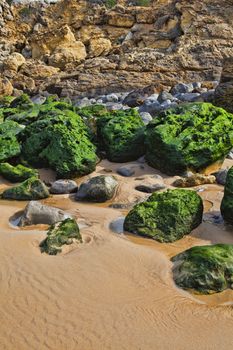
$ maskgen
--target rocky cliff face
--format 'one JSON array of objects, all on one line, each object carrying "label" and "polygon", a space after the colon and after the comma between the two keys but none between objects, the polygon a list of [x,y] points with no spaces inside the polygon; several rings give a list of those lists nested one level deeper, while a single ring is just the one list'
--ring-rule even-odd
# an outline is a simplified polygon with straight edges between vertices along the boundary
[{"label": "rocky cliff face", "polygon": [[[201,80],[219,80],[223,58],[233,56],[233,11],[232,0],[209,0],[198,1],[194,0],[160,0],[154,1],[148,6],[134,6],[123,1],[119,1],[114,7],[110,8],[110,0],[105,4],[101,2],[65,0],[49,4],[32,1],[28,4],[15,4],[2,0],[0,4],[0,47],[1,77],[10,80],[14,88],[32,93],[44,90],[57,93],[62,96],[76,97],[82,95],[90,96],[109,92],[126,91],[151,84],[159,89],[163,86],[171,86],[178,81],[189,82]],[[20,53],[23,57],[17,59],[21,64],[11,65],[13,52]]]}]

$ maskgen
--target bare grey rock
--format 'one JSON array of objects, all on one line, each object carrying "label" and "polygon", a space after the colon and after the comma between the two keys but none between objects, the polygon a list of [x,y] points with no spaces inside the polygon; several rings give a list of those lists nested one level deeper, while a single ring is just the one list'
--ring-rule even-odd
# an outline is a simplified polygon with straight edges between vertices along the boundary
[{"label": "bare grey rock", "polygon": [[78,201],[103,202],[104,202],[110,199],[114,196],[118,183],[116,179],[112,176],[108,175],[101,175],[92,178],[86,182],[82,183],[76,195],[75,199]]},{"label": "bare grey rock", "polygon": [[51,225],[57,222],[65,220],[67,218],[72,218],[72,216],[64,211],[60,209],[53,207],[41,204],[40,202],[36,201],[30,201],[24,210],[24,211],[19,223],[19,226],[24,226],[40,224],[44,224]]},{"label": "bare grey rock", "polygon": [[50,193],[53,194],[67,194],[76,192],[78,188],[77,183],[73,180],[60,179],[60,180],[55,181],[52,185],[50,189]]}]

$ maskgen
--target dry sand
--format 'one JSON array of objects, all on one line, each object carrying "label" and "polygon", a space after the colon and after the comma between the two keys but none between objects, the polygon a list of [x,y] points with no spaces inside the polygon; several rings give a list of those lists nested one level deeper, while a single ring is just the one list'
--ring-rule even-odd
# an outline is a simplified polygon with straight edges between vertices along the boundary
[{"label": "dry sand", "polygon": [[[212,224],[207,212],[204,223],[190,235],[172,244],[162,244],[146,239],[113,233],[109,228],[109,223],[125,214],[126,210],[108,208],[110,203],[91,205],[78,203],[68,196],[55,196],[41,202],[65,209],[74,214],[81,225],[85,244],[73,247],[60,255],[52,256],[41,254],[37,244],[45,237],[45,226],[18,229],[9,224],[9,218],[26,206],[26,202],[0,201],[0,313],[1,317],[0,330],[0,349],[15,350],[56,350],[108,350],[233,350],[233,291],[228,291],[210,296],[196,296],[178,289],[173,282],[171,272],[172,265],[169,258],[175,254],[192,246],[221,242],[233,243],[233,229],[220,224]],[[156,174],[155,170],[145,165],[135,164],[135,176],[127,179],[117,175],[120,184],[114,203],[128,203],[148,196],[134,189],[134,185],[143,181],[134,179]],[[204,188],[204,192],[199,192],[205,201],[205,209],[218,213],[224,187],[216,185],[205,185],[197,188]],[[106,173],[111,170],[113,175],[119,165],[104,161],[97,166],[97,173]],[[52,181],[54,174],[43,170],[41,176]],[[164,176],[165,183],[170,186],[174,178]],[[10,184],[2,181],[1,190]],[[227,165],[232,165],[233,161],[227,161]]]}]

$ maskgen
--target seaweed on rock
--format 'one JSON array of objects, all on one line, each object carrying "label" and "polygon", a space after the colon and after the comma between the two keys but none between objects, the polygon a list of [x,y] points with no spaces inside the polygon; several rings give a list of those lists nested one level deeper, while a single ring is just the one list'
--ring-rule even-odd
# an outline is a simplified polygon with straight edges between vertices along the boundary
[{"label": "seaweed on rock", "polygon": [[97,134],[100,144],[106,152],[107,157],[110,161],[117,162],[125,162],[135,160],[144,154],[145,149],[144,145],[145,137],[145,127],[141,118],[137,111],[134,109],[123,111],[114,111],[102,117],[97,119]]},{"label": "seaweed on rock", "polygon": [[2,198],[4,199],[17,200],[36,200],[43,199],[49,197],[49,193],[48,189],[44,183],[36,177],[32,177],[17,185],[5,190],[2,194]]},{"label": "seaweed on rock", "polygon": [[209,103],[193,103],[191,104],[181,105],[163,112],[149,123],[147,127],[146,140],[146,158],[148,162],[152,167],[156,168],[169,175],[181,174],[189,169],[200,172],[217,161],[222,162],[233,146],[233,114],[228,113],[224,109],[216,107]]},{"label": "seaweed on rock", "polygon": [[13,166],[11,164],[7,163],[0,163],[0,175],[1,175],[6,179],[14,183],[15,182],[19,182],[24,181],[29,178],[32,177],[38,177],[38,171],[34,169],[26,167],[20,164]]},{"label": "seaweed on rock", "polygon": [[22,126],[21,126],[17,123],[13,121],[7,121],[0,123],[0,162],[3,162],[14,157],[19,156],[21,149],[20,143],[19,143],[17,138],[19,133],[23,130]]},{"label": "seaweed on rock", "polygon": [[196,192],[188,190],[179,189],[175,190],[170,190],[160,193],[155,193],[150,196],[147,201],[136,205],[127,215],[124,224],[124,228],[126,231],[151,238],[160,242],[173,242],[181,238],[185,235],[190,233],[194,229],[202,222],[203,208],[203,203],[201,197]]},{"label": "seaweed on rock", "polygon": [[233,225],[233,167],[231,167],[228,172],[227,175],[225,187],[224,192],[224,196],[222,200],[220,210],[221,208],[221,213],[225,221]]},{"label": "seaweed on rock", "polygon": [[70,218],[68,218],[63,221],[52,225],[47,233],[47,236],[45,240],[40,243],[41,252],[44,252],[50,255],[56,255],[56,254],[61,252],[62,250],[62,246],[72,244],[75,240],[82,244],[82,238],[79,229],[79,227],[75,220]]},{"label": "seaweed on rock", "polygon": [[181,253],[171,259],[174,264],[173,271],[173,276],[176,284],[183,289],[189,289],[201,294],[210,294],[223,291],[228,288],[232,289],[233,285],[233,245],[223,244],[215,244],[217,245],[200,246],[196,246]]},{"label": "seaweed on rock", "polygon": [[95,147],[90,140],[89,131],[79,115],[71,111],[62,111],[54,115],[34,122],[26,127],[22,134],[22,155],[31,165],[39,167],[48,166],[57,172],[57,176],[61,178],[67,178],[84,175],[90,173],[95,170],[95,166],[97,161],[97,157],[95,153]]}]

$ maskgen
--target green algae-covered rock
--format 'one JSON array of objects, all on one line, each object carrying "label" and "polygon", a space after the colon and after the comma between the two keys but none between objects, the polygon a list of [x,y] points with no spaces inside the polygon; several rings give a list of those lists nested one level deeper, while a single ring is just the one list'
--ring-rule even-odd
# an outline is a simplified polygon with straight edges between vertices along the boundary
[{"label": "green algae-covered rock", "polygon": [[17,185],[15,186],[5,190],[2,194],[2,198],[4,199],[19,200],[34,200],[43,199],[49,197],[49,192],[45,184],[40,180],[36,177],[32,177]]},{"label": "green algae-covered rock", "polygon": [[0,108],[4,108],[9,107],[11,103],[15,98],[16,97],[10,96],[2,96],[0,99]]},{"label": "green algae-covered rock", "polygon": [[176,190],[168,190],[165,192],[152,194],[147,201],[136,205],[127,215],[124,224],[124,229],[129,232],[155,239],[160,242],[173,242],[181,238],[185,235],[190,233],[194,229],[202,222],[203,209],[203,205],[201,197],[196,192],[188,190],[178,189]]},{"label": "green algae-covered rock", "polygon": [[21,151],[21,148],[19,143],[17,139],[17,135],[22,131],[22,127],[17,123],[13,121],[5,121],[7,122],[0,123],[0,162],[2,162],[19,155]]},{"label": "green algae-covered rock", "polygon": [[233,146],[233,114],[227,113],[224,109],[216,107],[209,103],[192,103],[194,104],[181,105],[175,108],[163,112],[149,123],[147,127],[146,146],[146,159],[151,166],[159,169],[163,172],[170,175],[181,174],[188,169],[200,172],[210,165],[218,161],[221,163]]},{"label": "green algae-covered rock", "polygon": [[39,120],[27,126],[22,134],[22,155],[29,163],[36,167],[50,167],[57,172],[57,176],[61,178],[67,178],[84,175],[90,173],[95,170],[97,159],[95,152],[95,147],[89,139],[89,131],[79,115],[71,111],[64,111],[50,117]]},{"label": "green algae-covered rock", "polygon": [[220,210],[221,208],[221,213],[225,221],[233,225],[233,167],[231,167],[228,172],[227,175],[225,187],[224,192],[224,196],[222,200]]},{"label": "green algae-covered rock", "polygon": [[0,175],[1,175],[6,179],[12,182],[20,182],[24,181],[29,178],[34,176],[36,177],[38,176],[38,172],[37,170],[26,167],[20,164],[16,166],[12,166],[11,164],[7,163],[0,163]]},{"label": "green algae-covered rock", "polygon": [[19,97],[13,100],[8,108],[0,108],[0,115],[6,120],[10,120],[15,121],[21,124],[26,125],[30,124],[38,120],[51,117],[55,114],[55,115],[63,111],[69,110],[73,111],[74,107],[69,103],[65,101],[61,100],[57,100],[52,96],[48,97],[43,104],[34,104],[27,95],[24,94]]},{"label": "green algae-covered rock", "polygon": [[198,293],[205,294],[220,292],[228,288],[233,289],[233,245],[223,244],[216,244],[218,245],[200,246],[196,246],[181,253],[171,259],[174,263],[173,272],[175,282],[180,288],[193,290]]},{"label": "green algae-covered rock", "polygon": [[60,252],[62,251],[62,246],[71,244],[75,241],[82,243],[82,239],[81,235],[79,231],[79,227],[75,220],[70,218],[68,218],[63,221],[56,224],[52,225],[47,233],[47,238],[43,241],[40,243],[41,252],[44,252],[50,255],[55,255]]},{"label": "green algae-covered rock", "polygon": [[83,107],[76,107],[76,111],[81,117],[86,118],[90,118],[95,117],[95,118],[103,116],[109,113],[105,105],[96,104],[94,105]]},{"label": "green algae-covered rock", "polygon": [[110,161],[117,162],[125,162],[135,160],[144,154],[144,146],[145,128],[142,120],[140,116],[136,110],[132,109],[125,111],[115,111],[110,114],[97,119],[97,131],[98,137],[103,148],[106,151],[107,157]]}]

